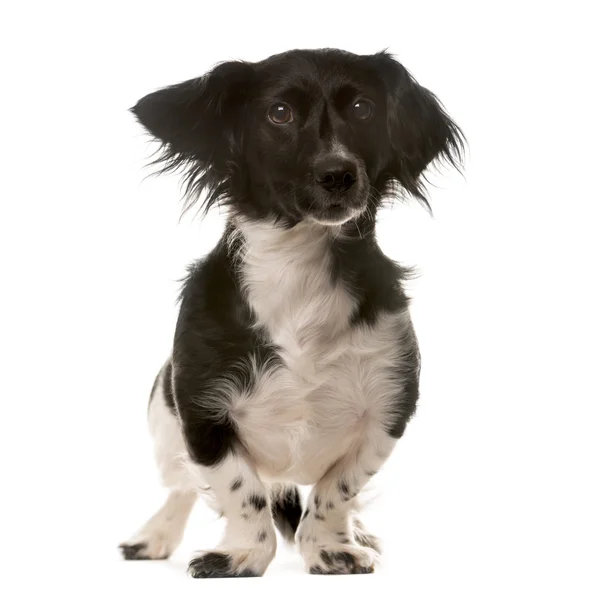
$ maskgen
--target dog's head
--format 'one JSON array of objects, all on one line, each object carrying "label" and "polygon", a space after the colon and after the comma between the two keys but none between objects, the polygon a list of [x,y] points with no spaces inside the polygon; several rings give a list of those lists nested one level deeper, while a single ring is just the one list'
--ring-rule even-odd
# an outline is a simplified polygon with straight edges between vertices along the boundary
[{"label": "dog's head", "polygon": [[162,144],[159,158],[164,170],[184,169],[188,195],[193,200],[206,191],[205,207],[224,202],[239,214],[256,218],[275,218],[291,225],[307,219],[327,225],[343,223],[364,214],[373,214],[384,196],[398,184],[411,194],[426,202],[420,176],[433,159],[444,159],[455,165],[462,155],[463,136],[432,93],[418,84],[403,66],[386,53],[362,56],[336,50],[297,50],[271,57],[258,63],[232,62],[222,63],[205,76],[156,91],[141,99],[132,110],[140,122]]}]

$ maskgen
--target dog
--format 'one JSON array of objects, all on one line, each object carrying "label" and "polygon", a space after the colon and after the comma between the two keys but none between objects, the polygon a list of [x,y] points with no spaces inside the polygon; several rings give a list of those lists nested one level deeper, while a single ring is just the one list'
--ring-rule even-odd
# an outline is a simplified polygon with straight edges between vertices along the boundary
[{"label": "dog", "polygon": [[[256,63],[222,62],[204,76],[149,93],[131,109],[139,122],[161,144],[157,160],[161,172],[182,171],[187,204],[205,211],[218,204],[227,211],[227,223],[221,240],[205,258],[192,265],[184,282],[171,355],[159,372],[151,393],[148,415],[159,471],[170,492],[163,507],[121,549],[125,559],[167,559],[181,541],[186,523],[198,495],[205,492],[228,523],[219,547],[194,554],[188,570],[193,577],[261,577],[276,554],[276,527],[284,538],[297,545],[307,571],[314,574],[356,574],[373,572],[380,551],[378,539],[366,531],[358,518],[358,494],[387,460],[416,408],[419,391],[420,355],[403,283],[411,273],[384,255],[375,239],[375,218],[384,201],[398,194],[414,197],[428,206],[422,173],[435,160],[461,167],[465,137],[436,98],[387,52],[365,55],[328,49],[289,51]],[[305,508],[297,485],[312,485]]]}]

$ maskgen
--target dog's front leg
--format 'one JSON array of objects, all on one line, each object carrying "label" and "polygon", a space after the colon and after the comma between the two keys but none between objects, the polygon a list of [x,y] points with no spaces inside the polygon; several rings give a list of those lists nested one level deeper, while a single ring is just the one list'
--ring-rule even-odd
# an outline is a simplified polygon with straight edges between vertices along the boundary
[{"label": "dog's front leg", "polygon": [[194,577],[242,577],[261,576],[275,555],[276,545],[276,536],[270,508],[268,491],[244,456],[234,451],[226,455],[218,465],[211,467],[196,466],[200,475],[210,486],[227,521],[226,529],[223,539],[215,550],[201,551],[194,555],[189,565],[188,572]]},{"label": "dog's front leg", "polygon": [[369,543],[359,540],[366,534],[358,533],[352,519],[357,495],[388,457],[397,440],[383,432],[376,442],[364,445],[354,452],[337,462],[314,487],[309,497],[308,504],[296,536],[307,570],[314,574],[343,574],[372,573],[378,554],[374,547],[376,542]]}]

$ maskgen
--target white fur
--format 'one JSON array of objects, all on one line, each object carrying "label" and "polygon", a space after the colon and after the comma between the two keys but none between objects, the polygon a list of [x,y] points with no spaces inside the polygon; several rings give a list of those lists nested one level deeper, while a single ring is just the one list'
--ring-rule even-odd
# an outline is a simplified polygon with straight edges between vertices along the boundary
[{"label": "white fur", "polygon": [[192,488],[188,473],[189,469],[189,455],[183,437],[179,420],[170,409],[166,403],[164,392],[164,379],[166,368],[166,363],[160,373],[149,405],[148,418],[149,429],[154,441],[155,458],[164,486],[172,489],[187,490]]},{"label": "white fur", "polygon": [[240,265],[246,297],[256,316],[257,326],[265,330],[276,346],[284,367],[263,366],[255,375],[258,382],[255,388],[238,392],[232,397],[230,415],[238,426],[240,437],[261,474],[268,479],[315,484],[330,466],[344,455],[359,452],[363,446],[371,447],[374,461],[376,452],[390,453],[390,440],[382,424],[394,410],[402,383],[390,372],[397,371],[402,359],[402,338],[410,326],[407,312],[383,314],[373,326],[350,326],[350,319],[357,305],[343,286],[332,282],[327,241],[330,230],[310,223],[301,224],[288,231],[271,223],[242,221],[238,223],[244,239]]}]

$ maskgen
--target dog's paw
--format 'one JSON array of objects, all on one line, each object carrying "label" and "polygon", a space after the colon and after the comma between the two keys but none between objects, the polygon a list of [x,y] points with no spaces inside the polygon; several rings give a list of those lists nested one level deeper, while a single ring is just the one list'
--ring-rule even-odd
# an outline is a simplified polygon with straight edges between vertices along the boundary
[{"label": "dog's paw", "polygon": [[272,552],[255,548],[253,549],[232,549],[199,553],[189,562],[188,573],[195,578],[219,578],[242,577],[261,577],[274,556]]},{"label": "dog's paw", "polygon": [[119,545],[122,555],[125,560],[160,560],[169,558],[169,557],[178,543],[167,535],[157,533],[150,536],[146,536],[136,537]]},{"label": "dog's paw", "polygon": [[153,558],[148,555],[148,547],[147,543],[143,542],[136,543],[123,543],[118,546],[120,550],[124,559],[127,560],[147,560]]},{"label": "dog's paw", "polygon": [[372,549],[342,544],[335,544],[316,547],[314,552],[303,554],[307,570],[312,574],[336,575],[355,574],[365,574],[373,572],[377,554]]}]

